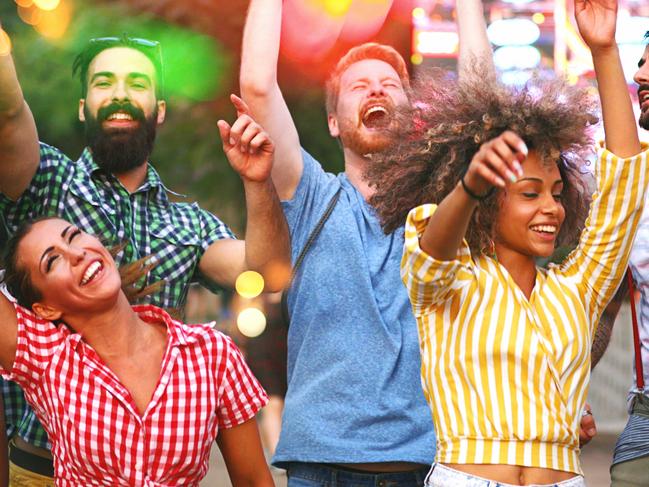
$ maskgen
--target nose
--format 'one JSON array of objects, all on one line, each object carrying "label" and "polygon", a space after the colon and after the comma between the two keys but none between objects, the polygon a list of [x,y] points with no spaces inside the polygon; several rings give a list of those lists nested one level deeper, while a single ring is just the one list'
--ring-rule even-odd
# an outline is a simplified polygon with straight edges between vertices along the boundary
[{"label": "nose", "polygon": [[381,96],[385,96],[385,90],[381,82],[377,80],[375,80],[370,83],[369,88],[369,96],[379,97]]},{"label": "nose", "polygon": [[113,91],[112,98],[114,101],[127,100],[129,99],[128,89],[127,91],[126,83],[122,81],[118,81],[120,82],[115,83]]},{"label": "nose", "polygon": [[638,84],[649,84],[649,58],[648,60],[649,54],[649,47],[646,47],[644,55],[641,61],[641,65],[634,75],[633,80]]},{"label": "nose", "polygon": [[545,195],[542,201],[542,212],[549,215],[556,216],[559,212],[562,207],[561,202],[556,200],[554,195],[550,193]]},{"label": "nose", "polygon": [[84,259],[86,255],[85,250],[81,248],[74,245],[70,245],[66,250],[66,252],[70,261],[71,265],[75,266],[80,264]]}]

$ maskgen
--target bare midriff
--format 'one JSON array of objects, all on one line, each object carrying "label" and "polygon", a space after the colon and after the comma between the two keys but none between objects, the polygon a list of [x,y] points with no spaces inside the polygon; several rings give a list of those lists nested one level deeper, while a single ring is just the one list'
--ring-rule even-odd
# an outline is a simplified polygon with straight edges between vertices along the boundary
[{"label": "bare midriff", "polygon": [[476,464],[456,464],[448,463],[442,465],[472,475],[498,482],[514,485],[552,484],[568,480],[577,476],[574,472],[569,472],[537,467],[528,467],[512,465]]}]

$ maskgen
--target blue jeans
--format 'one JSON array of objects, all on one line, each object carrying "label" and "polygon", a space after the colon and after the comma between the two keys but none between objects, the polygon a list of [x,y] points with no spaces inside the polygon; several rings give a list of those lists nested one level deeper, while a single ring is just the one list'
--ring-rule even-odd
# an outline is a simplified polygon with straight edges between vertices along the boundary
[{"label": "blue jeans", "polygon": [[291,463],[287,469],[288,487],[423,487],[425,478],[431,468],[427,466],[417,470],[403,472],[381,473],[371,473],[338,467],[334,465],[311,463]]},{"label": "blue jeans", "polygon": [[[438,464],[434,464],[430,473],[426,480],[426,487],[515,487],[514,485],[502,483],[486,479],[466,473]],[[535,484],[527,487],[587,487],[582,476],[575,477],[558,483],[541,485]]]}]

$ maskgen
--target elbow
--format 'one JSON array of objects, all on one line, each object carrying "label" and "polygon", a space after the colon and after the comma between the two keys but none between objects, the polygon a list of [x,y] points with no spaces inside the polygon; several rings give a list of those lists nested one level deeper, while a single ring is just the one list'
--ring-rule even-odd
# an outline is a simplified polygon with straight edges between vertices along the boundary
[{"label": "elbow", "polygon": [[264,292],[280,292],[284,290],[288,284],[290,279],[292,267],[291,266],[290,256],[287,255],[280,258],[274,259],[269,262],[260,269],[258,270],[264,279]]},{"label": "elbow", "polygon": [[252,103],[269,99],[271,96],[277,83],[274,77],[260,78],[242,73],[240,77],[240,89],[242,98],[248,103]]}]

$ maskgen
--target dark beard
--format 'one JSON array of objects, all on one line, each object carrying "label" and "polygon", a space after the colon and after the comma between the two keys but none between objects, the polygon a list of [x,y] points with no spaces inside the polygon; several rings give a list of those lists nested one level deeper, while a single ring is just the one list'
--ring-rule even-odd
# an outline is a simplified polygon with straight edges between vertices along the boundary
[{"label": "dark beard", "polygon": [[645,110],[647,111],[641,112],[638,123],[640,127],[646,130],[649,130],[649,110]]},{"label": "dark beard", "polygon": [[[141,165],[147,161],[153,149],[156,133],[158,112],[157,107],[149,118],[145,117],[143,112],[129,103],[121,104],[114,103],[99,110],[96,118],[89,113],[86,106],[84,106],[86,142],[91,150],[95,161],[99,167],[112,174],[121,174],[129,171]],[[135,120],[140,122],[137,128],[133,130],[113,130],[107,131],[103,129],[102,122],[113,113],[120,110],[129,113]]]}]

